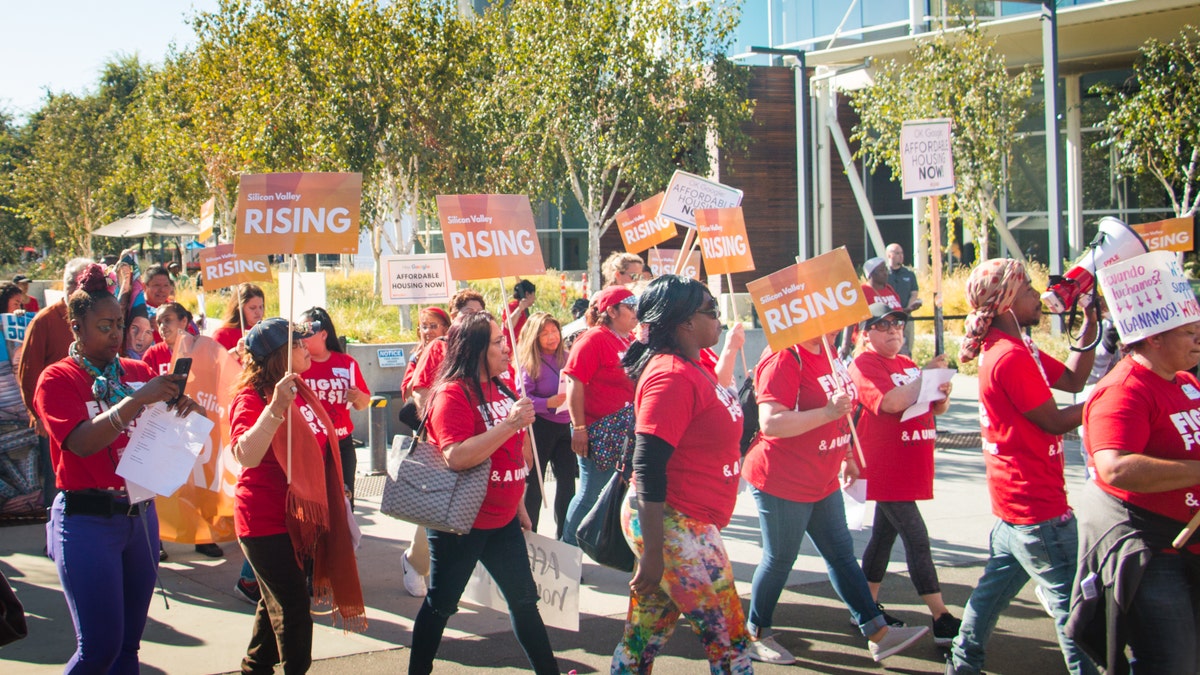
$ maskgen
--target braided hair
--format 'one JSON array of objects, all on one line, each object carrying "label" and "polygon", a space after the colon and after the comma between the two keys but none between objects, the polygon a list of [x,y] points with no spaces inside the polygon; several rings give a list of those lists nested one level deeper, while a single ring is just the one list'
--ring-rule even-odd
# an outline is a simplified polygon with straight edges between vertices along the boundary
[{"label": "braided hair", "polygon": [[676,329],[685,322],[712,297],[707,288],[696,280],[678,275],[663,275],[653,280],[640,295],[637,310],[637,317],[642,326],[641,338],[629,347],[621,363],[630,379],[636,383],[652,356],[661,353],[677,354],[681,352],[676,337]]},{"label": "braided hair", "polygon": [[77,288],[70,296],[68,300],[69,317],[71,321],[79,321],[99,303],[108,298],[116,300],[110,291],[108,285],[108,278],[102,266],[90,262],[76,277]]}]

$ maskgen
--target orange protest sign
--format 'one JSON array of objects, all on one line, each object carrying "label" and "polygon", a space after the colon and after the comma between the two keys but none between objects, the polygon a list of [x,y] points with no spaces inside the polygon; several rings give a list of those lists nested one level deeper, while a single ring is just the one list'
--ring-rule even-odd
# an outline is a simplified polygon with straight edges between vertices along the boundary
[{"label": "orange protest sign", "polygon": [[200,218],[199,223],[200,231],[196,236],[196,240],[200,242],[204,242],[212,236],[214,230],[215,220],[215,197],[213,197],[202,204],[200,211]]},{"label": "orange protest sign", "polygon": [[355,254],[358,249],[359,225],[362,184],[362,175],[357,173],[280,173],[276,174],[248,174],[241,177],[237,206],[237,224],[234,245],[239,255],[300,254],[304,253]]},{"label": "orange protest sign", "polygon": [[617,214],[616,221],[627,252],[636,254],[663,243],[675,237],[677,233],[675,224],[666,218],[657,216],[665,193],[660,193]]},{"label": "orange protest sign", "polygon": [[[677,261],[681,254],[680,249],[667,249],[653,248],[648,255],[648,263],[652,273],[655,277],[673,273]],[[688,277],[700,281],[701,256],[698,251],[693,250],[685,263],[681,272],[682,276]]]},{"label": "orange protest sign", "polygon": [[272,280],[269,265],[266,257],[240,255],[234,251],[234,244],[223,244],[203,249],[198,253],[205,289],[214,290],[238,284]]},{"label": "orange protest sign", "polygon": [[436,201],[452,278],[456,280],[472,280],[524,275],[538,275],[546,271],[528,197],[524,195],[438,195]]},{"label": "orange protest sign", "polygon": [[720,275],[751,271],[756,268],[750,252],[743,213],[740,207],[696,210],[696,220],[700,246],[708,275]]},{"label": "orange protest sign", "polygon": [[1194,240],[1195,222],[1193,216],[1132,225],[1130,227],[1140,235],[1150,251],[1164,250],[1176,252],[1188,252],[1194,250],[1195,244]]},{"label": "orange protest sign", "polygon": [[866,319],[870,314],[859,280],[846,250],[840,248],[746,284],[763,326],[768,345],[776,352],[798,343],[813,339]]}]

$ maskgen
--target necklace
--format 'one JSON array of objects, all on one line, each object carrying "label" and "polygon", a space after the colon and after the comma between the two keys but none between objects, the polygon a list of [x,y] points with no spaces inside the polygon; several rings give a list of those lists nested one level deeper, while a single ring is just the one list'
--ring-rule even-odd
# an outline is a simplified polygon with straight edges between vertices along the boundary
[{"label": "necklace", "polygon": [[78,341],[70,343],[69,354],[73,361],[86,372],[94,378],[91,388],[91,392],[95,400],[110,405],[114,405],[125,397],[133,395],[133,389],[120,380],[124,375],[124,370],[120,363],[120,358],[115,358],[102,370],[93,365],[78,349]]}]

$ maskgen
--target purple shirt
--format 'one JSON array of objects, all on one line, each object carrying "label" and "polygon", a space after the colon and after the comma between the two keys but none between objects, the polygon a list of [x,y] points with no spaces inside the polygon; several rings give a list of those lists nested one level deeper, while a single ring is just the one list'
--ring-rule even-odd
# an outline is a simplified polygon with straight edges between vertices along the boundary
[{"label": "purple shirt", "polygon": [[561,413],[553,411],[547,407],[547,399],[553,397],[558,393],[559,376],[563,364],[557,364],[551,356],[543,355],[539,376],[536,381],[523,369],[520,370],[521,382],[521,388],[534,404],[536,415],[548,421],[566,424],[570,424],[570,413],[565,407]]}]

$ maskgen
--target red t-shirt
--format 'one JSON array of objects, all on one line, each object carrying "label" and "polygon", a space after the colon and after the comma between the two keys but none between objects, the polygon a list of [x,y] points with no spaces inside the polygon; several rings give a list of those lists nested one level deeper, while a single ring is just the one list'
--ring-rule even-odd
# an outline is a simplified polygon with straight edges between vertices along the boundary
[{"label": "red t-shirt", "polygon": [[849,367],[863,410],[856,427],[867,465],[863,470],[861,477],[867,479],[867,499],[879,501],[905,501],[928,500],[933,498],[935,423],[930,411],[901,423],[901,413],[886,413],[881,410],[882,399],[887,393],[920,377],[921,369],[910,359],[902,354],[888,360],[874,351],[867,350],[860,354]]},{"label": "red t-shirt", "polygon": [[[1084,424],[1087,431],[1085,445],[1090,456],[1098,450],[1115,449],[1170,460],[1195,460],[1200,442],[1200,382],[1190,373],[1179,371],[1172,382],[1165,380],[1132,358],[1125,358],[1100,382],[1085,405]],[[1200,507],[1197,497],[1200,492],[1200,485],[1154,493],[1131,492],[1108,485],[1097,475],[1095,480],[1098,487],[1119,499],[1182,523],[1187,523]]]},{"label": "red t-shirt", "polygon": [[1068,511],[1064,475],[1063,437],[1043,431],[1023,415],[1053,398],[1049,385],[1057,381],[1066,369],[1062,363],[1043,353],[1037,352],[1039,359],[1035,361],[1032,344],[993,328],[985,337],[979,361],[980,417],[983,448],[993,513],[1007,523],[1019,525],[1035,524],[1062,516]]},{"label": "red t-shirt", "polygon": [[869,283],[862,286],[865,298],[868,305],[881,302],[894,309],[903,310],[904,306],[895,290],[890,284],[886,285],[882,290],[877,290]]},{"label": "red t-shirt", "polygon": [[163,342],[158,342],[150,347],[142,356],[142,361],[151,367],[152,372],[156,376],[169,374],[173,355],[169,345]]},{"label": "red t-shirt", "polygon": [[[62,490],[79,490],[90,489],[121,490],[125,488],[124,479],[116,474],[116,468],[136,421],[131,424],[130,429],[120,434],[106,449],[84,458],[62,447],[69,435],[79,424],[100,414],[110,407],[107,403],[96,402],[91,393],[93,377],[68,357],[52,364],[43,371],[39,379],[33,401],[34,409],[49,433],[52,464],[55,472],[57,487]],[[149,367],[140,361],[122,358],[120,362],[126,372],[121,381],[135,389],[141,386],[154,377]]]},{"label": "red t-shirt", "polygon": [[28,313],[35,314],[39,311],[40,307],[38,301],[31,296],[30,296],[27,303],[24,305],[23,309]]},{"label": "red t-shirt", "polygon": [[223,325],[215,330],[212,335],[212,339],[222,345],[227,351],[236,348],[238,341],[242,338],[243,334],[240,327],[235,325]]},{"label": "red t-shirt", "polygon": [[[774,496],[798,502],[809,503],[819,501],[840,488],[838,476],[842,462],[851,445],[851,433],[848,419],[842,417],[798,436],[779,438],[760,433],[746,456],[742,473],[751,485]],[[838,360],[836,373],[831,369],[829,360],[823,350],[813,354],[803,347],[792,347],[761,359],[754,374],[757,403],[773,402],[792,410],[801,411],[824,407],[839,388],[844,389],[851,398],[857,398],[856,388],[845,366]],[[798,352],[800,363],[793,355]]]},{"label": "red t-shirt", "polygon": [[444,338],[438,338],[429,343],[423,352],[411,376],[410,382],[412,389],[427,389],[433,386],[437,379],[443,362],[446,356],[447,342]]},{"label": "red t-shirt", "polygon": [[687,516],[723,528],[728,525],[735,505],[740,473],[740,459],[738,447],[743,421],[739,402],[733,393],[717,385],[715,372],[709,367],[693,363],[675,355],[657,354],[651,358],[638,382],[636,396],[636,433],[654,435],[676,448],[667,464],[667,504]]},{"label": "red t-shirt", "polygon": [[634,386],[620,363],[630,343],[605,326],[598,325],[591,328],[578,338],[571,350],[563,372],[575,378],[585,385],[584,408],[586,424],[590,424],[621,409],[634,398]]},{"label": "red t-shirt", "polygon": [[[268,449],[257,466],[242,469],[235,490],[234,516],[236,533],[239,538],[264,536],[287,533],[286,504],[288,486],[285,468],[278,462],[272,449]],[[268,403],[252,389],[246,388],[235,394],[230,410],[231,444],[235,444],[260,418]],[[305,419],[323,451],[327,446],[327,435],[314,410],[298,395],[294,401],[295,413]],[[277,434],[287,434],[287,421],[278,426]]]},{"label": "red t-shirt", "polygon": [[[487,405],[476,404],[467,394],[468,386],[457,381],[444,383],[432,400],[428,426],[429,441],[440,448],[467,440],[485,432],[494,426],[503,423],[515,402],[489,380],[481,385]],[[511,435],[491,456],[491,474],[485,498],[472,528],[495,529],[508,525],[517,514],[519,501],[523,498],[526,478],[528,471],[523,454],[524,431]]]},{"label": "red t-shirt", "polygon": [[330,352],[329,357],[321,363],[313,359],[309,369],[302,374],[303,379],[318,396],[334,424],[337,437],[340,440],[350,436],[354,428],[350,415],[347,391],[352,386],[370,395],[370,390],[363,377],[361,369],[355,360],[347,354],[339,352]]},{"label": "red t-shirt", "polygon": [[[528,310],[522,310],[517,315],[512,330],[512,334],[518,341],[522,331],[528,319]],[[511,298],[501,318],[506,322],[511,314],[518,309],[520,301]],[[509,341],[510,350],[516,351],[513,347],[514,343],[509,340],[509,330],[506,323],[501,325],[507,342]]]}]

